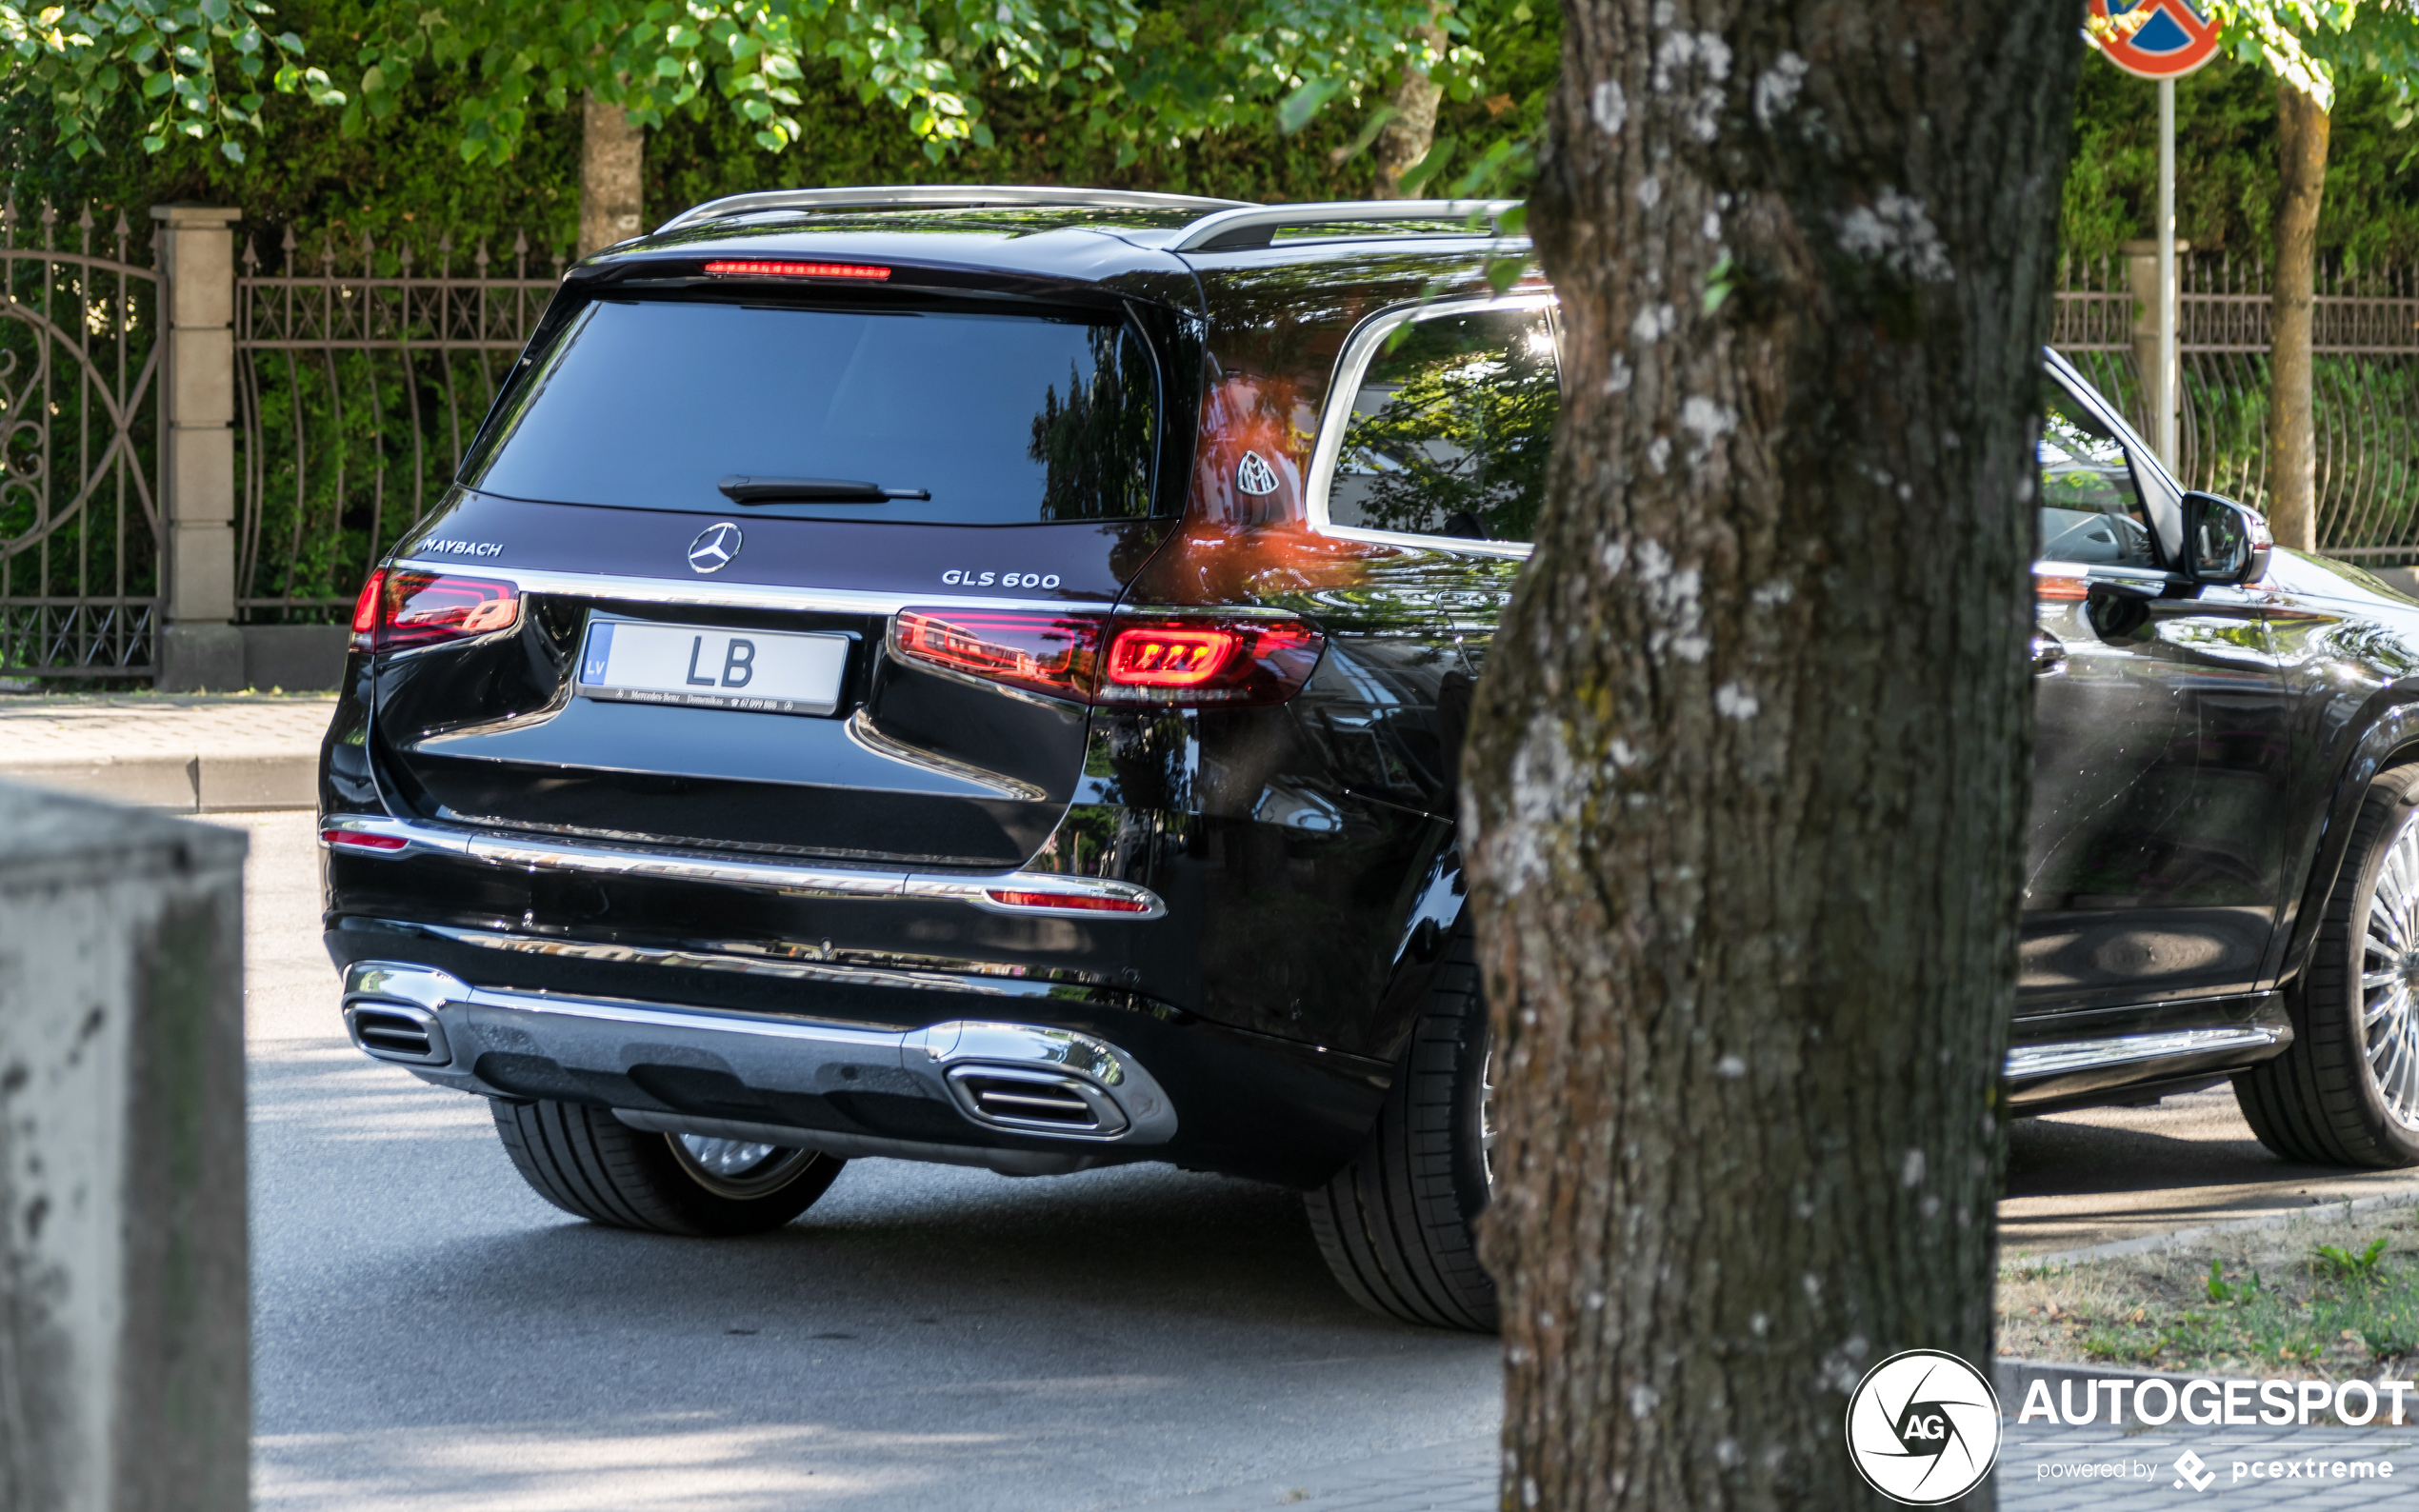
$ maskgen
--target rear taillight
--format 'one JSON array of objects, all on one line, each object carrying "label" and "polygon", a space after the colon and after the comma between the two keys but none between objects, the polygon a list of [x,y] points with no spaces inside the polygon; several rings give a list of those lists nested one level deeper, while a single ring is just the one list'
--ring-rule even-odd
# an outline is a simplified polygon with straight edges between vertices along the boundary
[{"label": "rear taillight", "polygon": [[1130,619],[1121,615],[1110,620],[1110,638],[1094,701],[1118,704],[1258,705],[1283,703],[1301,690],[1317,663],[1324,643],[1320,632],[1300,622],[1186,617]]},{"label": "rear taillight", "polygon": [[1121,615],[1101,619],[1031,613],[922,608],[903,610],[893,622],[890,640],[894,656],[1078,702],[1174,706],[1267,705],[1285,702],[1302,689],[1325,644],[1319,631],[1297,621],[1199,615]]},{"label": "rear taillight", "polygon": [[356,648],[390,650],[423,647],[508,629],[517,622],[519,607],[516,586],[509,582],[454,576],[425,571],[383,569],[372,574],[356,604],[352,623]]},{"label": "rear taillight", "polygon": [[891,627],[890,643],[896,653],[946,669],[1078,701],[1089,699],[1099,629],[1094,620],[1040,614],[910,609],[898,613]]}]

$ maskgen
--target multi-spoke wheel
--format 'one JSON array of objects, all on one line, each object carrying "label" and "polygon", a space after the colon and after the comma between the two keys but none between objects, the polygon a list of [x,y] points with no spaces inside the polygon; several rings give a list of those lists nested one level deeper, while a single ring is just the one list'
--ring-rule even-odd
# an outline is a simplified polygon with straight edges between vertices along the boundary
[{"label": "multi-spoke wheel", "polygon": [[2294,990],[2296,1039],[2287,1053],[2235,1078],[2238,1103],[2263,1144],[2289,1159],[2378,1167],[2419,1164],[2419,766],[2403,766],[2379,774],[2364,799],[2307,965]]},{"label": "multi-spoke wheel", "polygon": [[1491,1195],[1493,1133],[1492,1052],[1468,920],[1449,937],[1386,1104],[1361,1152],[1324,1185],[1304,1195],[1313,1233],[1336,1279],[1364,1307],[1409,1322],[1489,1332],[1497,1323],[1496,1289],[1475,1256],[1474,1225]]},{"label": "multi-spoke wheel", "polygon": [[498,1134],[518,1171],[540,1197],[574,1215],[610,1225],[679,1235],[724,1236],[762,1232],[787,1224],[826,1191],[845,1163],[815,1151],[685,1134],[671,1135],[631,1129],[604,1109],[550,1101],[518,1104],[497,1101],[492,1105]]}]

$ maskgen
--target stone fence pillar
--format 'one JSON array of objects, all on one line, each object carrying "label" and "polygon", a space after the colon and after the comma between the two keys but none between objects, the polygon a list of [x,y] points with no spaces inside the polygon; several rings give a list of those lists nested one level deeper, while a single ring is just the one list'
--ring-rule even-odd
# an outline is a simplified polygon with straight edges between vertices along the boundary
[{"label": "stone fence pillar", "polygon": [[165,449],[164,550],[165,623],[159,629],[156,686],[167,692],[244,687],[244,647],[236,625],[233,311],[237,209],[186,205],[153,206],[158,264],[167,277],[162,296],[166,342],[162,444]]},{"label": "stone fence pillar", "polygon": [[0,1506],[14,1512],[242,1512],[249,1501],[250,1372],[241,957],[243,834],[77,798],[0,785]]}]

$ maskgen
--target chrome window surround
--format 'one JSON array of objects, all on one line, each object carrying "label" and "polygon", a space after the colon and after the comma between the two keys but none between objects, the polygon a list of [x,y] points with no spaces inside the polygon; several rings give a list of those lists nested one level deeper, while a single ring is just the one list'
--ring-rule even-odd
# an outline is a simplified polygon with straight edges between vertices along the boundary
[{"label": "chrome window surround", "polygon": [[[1093,1036],[1059,1028],[1005,1022],[953,1021],[904,1031],[865,1028],[792,1017],[747,1015],[612,998],[590,998],[474,986],[444,970],[405,962],[363,961],[347,967],[342,1004],[349,1020],[358,1008],[416,1009],[446,1025],[452,1051],[440,1072],[473,1078],[480,1050],[498,1035],[516,1049],[587,1064],[590,1069],[623,1070],[629,1052],[660,1053],[667,1031],[719,1056],[744,1083],[818,1092],[825,1068],[853,1067],[906,1074],[976,1122],[1059,1139],[1094,1144],[1162,1144],[1177,1132],[1177,1114],[1166,1092],[1131,1054]],[[1085,1084],[1088,1096],[1122,1115],[1117,1126],[1093,1131],[1013,1122],[973,1109],[951,1073],[987,1067]],[[794,1144],[812,1145],[813,1131],[800,1130]]]},{"label": "chrome window surround", "polygon": [[1249,207],[1252,202],[1142,191],[1020,186],[903,186],[769,190],[725,196],[692,207],[656,228],[656,235],[712,220],[755,212],[787,209],[822,210],[1069,207],[1140,209],[1216,209]]},{"label": "chrome window surround", "polygon": [[1304,503],[1307,524],[1316,532],[1337,538],[1427,550],[1445,549],[1523,561],[1534,551],[1531,543],[1495,542],[1333,525],[1329,513],[1332,482],[1361,385],[1386,338],[1405,324],[1417,320],[1500,309],[1554,309],[1557,301],[1551,292],[1540,290],[1489,297],[1480,297],[1399,306],[1370,316],[1350,335],[1339,355],[1312,454]]},{"label": "chrome window surround", "polygon": [[2282,1036],[2270,1028],[2235,1027],[2178,1030],[2112,1037],[2107,1039],[2029,1045],[2009,1050],[2005,1064],[2005,1075],[2011,1079],[2027,1079],[2095,1069],[2139,1062],[2215,1052],[2267,1047],[2278,1044]]},{"label": "chrome window surround", "polygon": [[[865,900],[894,898],[960,903],[1010,916],[1147,922],[1166,917],[1166,905],[1151,889],[1121,881],[1065,874],[1014,871],[986,874],[922,873],[865,867],[767,862],[694,851],[632,849],[522,839],[380,816],[331,815],[323,823],[320,846],[335,849],[324,832],[334,829],[404,840],[398,848],[347,847],[347,854],[376,859],[402,859],[417,855],[450,855],[509,868],[559,871],[672,881],[693,881],[759,888],[792,896]],[[1142,905],[1138,912],[1004,904],[988,896],[991,889],[1035,892]]]}]

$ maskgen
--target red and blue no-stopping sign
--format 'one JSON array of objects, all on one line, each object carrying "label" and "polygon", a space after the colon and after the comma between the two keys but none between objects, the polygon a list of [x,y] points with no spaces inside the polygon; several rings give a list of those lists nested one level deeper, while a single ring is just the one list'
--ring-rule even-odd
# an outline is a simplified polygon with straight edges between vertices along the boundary
[{"label": "red and blue no-stopping sign", "polygon": [[2189,0],[2090,0],[2087,38],[2119,69],[2140,77],[2168,80],[2195,71],[2215,57],[2219,39],[2217,23],[2204,16]]}]

